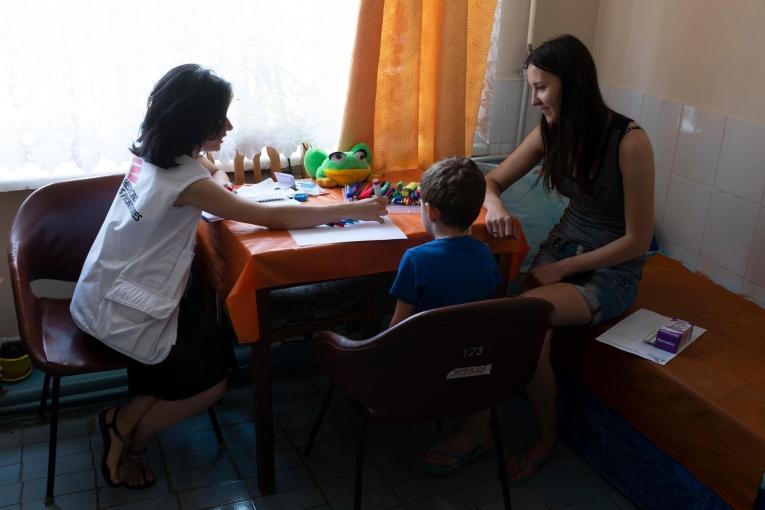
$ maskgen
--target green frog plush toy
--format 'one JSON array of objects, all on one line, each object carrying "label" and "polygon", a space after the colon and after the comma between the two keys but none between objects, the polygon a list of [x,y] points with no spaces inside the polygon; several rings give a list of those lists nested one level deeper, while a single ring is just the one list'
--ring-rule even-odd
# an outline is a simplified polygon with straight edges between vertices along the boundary
[{"label": "green frog plush toy", "polygon": [[307,151],[304,158],[305,169],[310,177],[315,178],[318,184],[323,187],[328,188],[350,184],[366,180],[370,176],[372,159],[370,147],[364,143],[358,143],[348,152],[338,151],[328,154],[321,150],[312,148]]}]

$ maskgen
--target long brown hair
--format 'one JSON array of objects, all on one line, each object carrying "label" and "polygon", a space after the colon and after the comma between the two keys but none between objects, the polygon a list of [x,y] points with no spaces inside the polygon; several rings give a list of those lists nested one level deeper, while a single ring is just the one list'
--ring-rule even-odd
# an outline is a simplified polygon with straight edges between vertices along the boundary
[{"label": "long brown hair", "polygon": [[562,95],[558,120],[552,125],[541,115],[540,126],[545,154],[541,176],[547,191],[556,188],[562,178],[568,178],[576,182],[579,192],[590,192],[592,179],[597,173],[601,163],[612,113],[603,100],[598,83],[596,68],[590,53],[582,42],[572,35],[562,35],[545,42],[529,53],[524,67],[531,65],[557,76],[561,81]]}]

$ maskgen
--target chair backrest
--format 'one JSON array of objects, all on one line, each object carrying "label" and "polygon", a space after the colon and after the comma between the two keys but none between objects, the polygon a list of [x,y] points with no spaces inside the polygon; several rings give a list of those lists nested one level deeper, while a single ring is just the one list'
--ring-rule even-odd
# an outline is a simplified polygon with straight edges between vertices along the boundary
[{"label": "chair backrest", "polygon": [[314,346],[319,361],[344,394],[361,405],[373,416],[408,421],[435,420],[478,412],[497,404],[525,386],[534,374],[545,334],[552,325],[553,306],[547,301],[535,298],[503,298],[435,309],[417,314],[372,338],[360,341],[351,340],[329,331],[320,332]]},{"label": "chair backrest", "polygon": [[31,289],[31,282],[40,279],[48,279],[73,282],[78,279],[86,256],[115,197],[123,175],[111,175],[100,177],[73,180],[51,184],[34,191],[23,203],[18,211],[11,228],[8,252],[9,274],[13,290],[17,317],[22,338],[31,341],[40,338],[38,309],[38,301]]}]

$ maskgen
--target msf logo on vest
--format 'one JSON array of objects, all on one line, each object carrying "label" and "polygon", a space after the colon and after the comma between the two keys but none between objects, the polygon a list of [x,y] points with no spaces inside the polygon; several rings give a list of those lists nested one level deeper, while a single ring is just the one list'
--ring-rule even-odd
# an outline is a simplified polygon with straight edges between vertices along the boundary
[{"label": "msf logo on vest", "polygon": [[142,216],[135,206],[138,196],[133,186],[138,182],[139,176],[142,166],[143,161],[137,157],[132,158],[130,169],[122,183],[119,189],[118,194],[128,209],[134,221],[139,221]]},{"label": "msf logo on vest", "polygon": [[131,163],[131,167],[127,176],[127,178],[131,184],[136,184],[142,167],[142,161],[140,158],[134,157]]}]

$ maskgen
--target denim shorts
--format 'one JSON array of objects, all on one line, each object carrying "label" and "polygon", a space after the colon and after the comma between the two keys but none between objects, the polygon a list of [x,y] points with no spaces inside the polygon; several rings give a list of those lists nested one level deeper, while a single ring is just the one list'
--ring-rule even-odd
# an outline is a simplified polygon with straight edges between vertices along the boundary
[{"label": "denim shorts", "polygon": [[[641,258],[615,266],[577,274],[566,278],[562,281],[573,285],[581,294],[585,300],[592,314],[591,325],[609,320],[622,314],[637,296],[638,286],[642,273],[644,258]],[[546,265],[570,257],[594,250],[585,243],[566,240],[556,236],[552,235],[540,245],[539,251],[532,262],[531,267]]]}]

